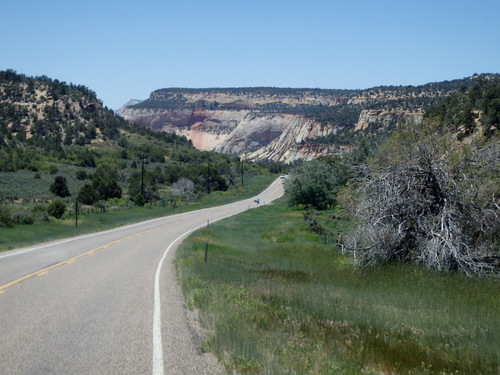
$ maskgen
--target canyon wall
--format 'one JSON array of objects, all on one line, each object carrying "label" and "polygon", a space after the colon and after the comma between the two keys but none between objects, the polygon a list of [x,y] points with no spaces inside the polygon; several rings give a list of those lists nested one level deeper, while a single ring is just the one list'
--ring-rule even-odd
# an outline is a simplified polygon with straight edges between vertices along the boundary
[{"label": "canyon wall", "polygon": [[214,151],[227,154],[238,155],[253,161],[266,160],[289,162],[299,159],[310,159],[330,152],[336,147],[303,147],[306,139],[324,136],[337,131],[336,127],[324,125],[300,115],[286,114],[273,114],[259,113],[249,110],[213,110],[191,109],[131,108],[125,108],[121,114],[124,118],[135,123],[145,125],[157,131],[163,131],[185,136],[190,139],[195,147],[201,150]]},{"label": "canyon wall", "polygon": [[420,86],[384,86],[363,90],[339,90],[272,88],[236,88],[190,89],[175,88],[155,90],[147,100],[135,105],[127,106],[121,110],[121,115],[131,122],[147,126],[157,131],[170,132],[186,136],[197,149],[236,155],[253,161],[266,160],[290,163],[297,160],[308,160],[324,155],[342,153],[354,147],[355,139],[366,136],[371,137],[381,132],[391,132],[399,122],[422,121],[426,109],[465,86],[471,86],[481,75],[458,80],[427,84]]}]

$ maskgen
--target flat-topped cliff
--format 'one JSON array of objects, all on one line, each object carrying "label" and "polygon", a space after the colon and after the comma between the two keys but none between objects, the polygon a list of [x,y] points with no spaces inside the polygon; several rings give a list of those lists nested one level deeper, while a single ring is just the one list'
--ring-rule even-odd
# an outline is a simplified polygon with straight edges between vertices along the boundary
[{"label": "flat-topped cliff", "polygon": [[346,142],[335,142],[336,136],[343,134],[344,138],[357,135],[372,136],[378,132],[390,131],[400,122],[410,119],[421,120],[426,109],[433,104],[463,87],[468,87],[487,74],[468,78],[416,86],[384,86],[363,90],[342,90],[275,88],[258,87],[254,88],[219,88],[197,89],[170,88],[157,90],[151,93],[148,99],[138,104],[125,107],[122,111],[122,116],[129,121],[147,126],[155,130],[169,132],[187,136],[196,148],[241,156],[250,160],[267,160],[289,162],[300,159],[308,160],[324,154],[341,153],[353,146]]}]

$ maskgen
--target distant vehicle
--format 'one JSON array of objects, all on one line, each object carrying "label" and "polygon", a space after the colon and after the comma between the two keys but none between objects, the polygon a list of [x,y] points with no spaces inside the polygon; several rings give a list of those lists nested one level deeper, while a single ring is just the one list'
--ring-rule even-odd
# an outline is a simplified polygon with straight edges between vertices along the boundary
[{"label": "distant vehicle", "polygon": [[281,174],[280,177],[280,179],[285,179],[285,174]]}]

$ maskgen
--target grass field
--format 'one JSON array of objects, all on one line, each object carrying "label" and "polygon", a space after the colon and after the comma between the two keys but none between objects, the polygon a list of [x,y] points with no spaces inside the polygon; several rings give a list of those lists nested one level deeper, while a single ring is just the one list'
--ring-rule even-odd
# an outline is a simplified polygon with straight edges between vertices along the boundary
[{"label": "grass field", "polygon": [[[74,213],[74,201],[71,197],[66,199],[68,212],[59,220],[50,217],[50,222],[44,222],[39,219],[45,214],[46,204],[41,203],[26,205],[11,203],[11,206],[17,205],[12,211],[22,216],[33,215],[37,217],[36,224],[30,225],[15,225],[11,227],[0,227],[0,251],[7,250],[42,242],[108,229],[154,218],[232,202],[237,200],[252,197],[267,187],[277,176],[260,174],[247,177],[243,190],[235,187],[225,192],[215,192],[204,196],[198,201],[182,203],[175,208],[164,201],[158,201],[154,205],[145,207],[136,207],[131,203],[123,200],[119,202],[108,202],[106,212],[90,207],[84,207],[84,215],[79,215],[77,228]],[[7,176],[20,185],[19,191],[25,189],[33,191],[33,197],[38,191],[41,195],[37,199],[50,199],[50,192],[42,196],[41,191],[46,191],[49,177],[46,177],[45,184],[39,180],[33,180],[33,172],[21,172]],[[23,195],[26,200],[30,191],[24,191]],[[2,184],[0,182],[0,193]],[[38,186],[39,181],[42,187]]]},{"label": "grass field", "polygon": [[[469,277],[455,273],[438,273],[415,266],[396,264],[361,270],[353,268],[349,259],[344,257],[333,244],[326,245],[304,227],[303,211],[286,208],[284,200],[276,204],[249,211],[194,233],[177,250],[176,268],[188,305],[197,311],[200,324],[210,332],[203,345],[203,349],[214,353],[230,372],[234,371],[245,374],[500,374],[500,284],[498,280]],[[209,242],[208,263],[204,262],[205,241]],[[340,232],[349,223],[340,221],[335,229]]]}]

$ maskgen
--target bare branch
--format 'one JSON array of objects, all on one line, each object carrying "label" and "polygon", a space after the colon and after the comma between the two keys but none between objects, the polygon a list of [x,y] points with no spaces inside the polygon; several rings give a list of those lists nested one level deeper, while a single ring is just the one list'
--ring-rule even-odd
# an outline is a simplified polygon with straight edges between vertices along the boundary
[{"label": "bare branch", "polygon": [[380,261],[399,260],[420,263],[432,269],[459,269],[467,273],[499,272],[500,244],[500,145],[496,144],[483,148],[477,148],[465,156],[455,149],[439,153],[430,138],[418,140],[409,150],[404,150],[398,156],[401,160],[385,166],[365,165],[359,168],[358,190],[356,196],[360,197],[354,212],[363,223],[345,239],[344,251],[355,254],[360,265],[370,265]]}]

